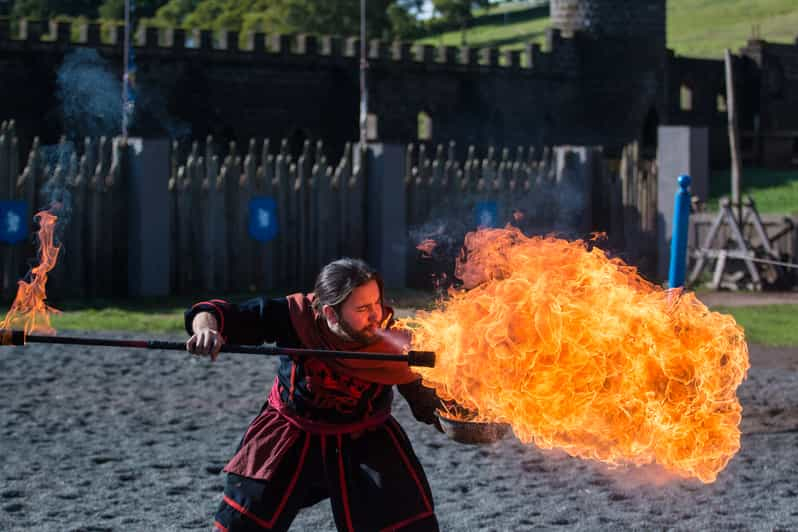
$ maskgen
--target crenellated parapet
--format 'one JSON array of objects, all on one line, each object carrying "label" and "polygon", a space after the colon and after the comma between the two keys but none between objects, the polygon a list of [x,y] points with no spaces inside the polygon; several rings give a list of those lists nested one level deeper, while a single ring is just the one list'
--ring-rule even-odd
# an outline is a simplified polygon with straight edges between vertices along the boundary
[{"label": "crenellated parapet", "polygon": [[[132,45],[141,56],[149,53],[200,56],[207,53],[209,57],[235,57],[240,61],[257,61],[282,58],[296,60],[307,58],[330,61],[358,61],[360,54],[360,39],[356,37],[342,37],[329,35],[241,33],[234,31],[191,30],[141,25],[131,39]],[[467,69],[486,71],[496,69],[522,71],[559,71],[555,57],[572,48],[571,41],[555,29],[556,38],[549,41],[546,53],[538,43],[528,43],[523,49],[503,50],[494,47],[476,48],[465,46],[446,46],[374,39],[368,41],[366,45],[367,58],[371,65],[389,68],[394,65],[413,66],[426,66],[437,70],[451,68],[460,71]],[[21,50],[34,48],[38,51],[46,51],[48,46],[57,52],[69,47],[91,47],[121,52],[124,41],[124,25],[93,22],[77,24],[62,20],[47,21],[22,19],[13,32],[9,18],[0,18],[0,49]]]}]

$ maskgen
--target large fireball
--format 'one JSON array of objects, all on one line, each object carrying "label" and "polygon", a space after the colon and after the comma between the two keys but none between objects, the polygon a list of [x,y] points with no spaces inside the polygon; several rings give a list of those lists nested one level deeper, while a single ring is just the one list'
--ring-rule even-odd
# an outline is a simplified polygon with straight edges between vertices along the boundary
[{"label": "large fireball", "polygon": [[729,316],[712,312],[690,293],[668,292],[644,280],[634,268],[581,241],[524,236],[519,230],[509,228],[480,230],[467,236],[463,255],[457,264],[457,276],[471,289],[453,292],[435,311],[421,312],[399,324],[414,331],[413,348],[437,351],[437,367],[420,370],[428,384],[433,384],[443,398],[453,400],[467,409],[478,412],[479,420],[510,423],[518,439],[545,448],[560,448],[572,455],[616,465],[656,463],[681,476],[712,482],[740,447],[741,406],[735,394],[749,367],[747,347],[742,328]]}]

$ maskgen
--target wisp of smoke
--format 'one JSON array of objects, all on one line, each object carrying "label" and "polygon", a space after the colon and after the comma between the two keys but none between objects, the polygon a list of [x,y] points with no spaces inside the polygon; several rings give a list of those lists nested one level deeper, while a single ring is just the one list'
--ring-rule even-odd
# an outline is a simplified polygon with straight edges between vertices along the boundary
[{"label": "wisp of smoke", "polygon": [[39,152],[43,164],[47,171],[44,183],[39,192],[40,208],[36,210],[48,210],[58,218],[54,230],[54,236],[57,241],[63,241],[63,235],[66,227],[71,219],[73,207],[72,196],[66,181],[69,168],[76,158],[75,144],[71,141],[64,141],[58,144],[42,146]]},{"label": "wisp of smoke", "polygon": [[71,139],[79,139],[86,136],[113,136],[121,131],[122,112],[121,107],[121,81],[113,75],[107,61],[101,57],[95,49],[79,48],[67,52],[57,74],[57,94],[62,106],[64,130]]}]

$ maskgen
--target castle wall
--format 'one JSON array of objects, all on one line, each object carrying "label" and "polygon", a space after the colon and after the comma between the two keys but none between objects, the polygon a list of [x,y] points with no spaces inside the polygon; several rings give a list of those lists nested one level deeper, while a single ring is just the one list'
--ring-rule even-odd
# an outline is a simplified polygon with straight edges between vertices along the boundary
[{"label": "castle wall", "polygon": [[798,38],[795,45],[769,43],[757,40],[751,41],[741,52],[759,69],[753,96],[755,98],[759,117],[759,134],[755,141],[760,151],[763,164],[773,167],[798,167]]},{"label": "castle wall", "polygon": [[[665,50],[644,47],[631,49],[627,39],[605,37],[601,38],[581,34],[578,38],[584,41],[581,47],[582,53],[583,86],[586,97],[584,104],[592,109],[586,116],[586,129],[602,131],[614,138],[612,144],[621,145],[633,140],[643,140],[646,116],[653,115],[658,122],[653,128],[662,123],[665,101],[662,91],[665,54]],[[656,153],[645,154],[654,158]]]},{"label": "castle wall", "polygon": [[[634,54],[618,39],[600,47],[589,34],[565,39],[559,31],[551,30],[546,52],[534,44],[524,50],[501,53],[494,49],[421,46],[375,41],[369,42],[369,110],[377,115],[380,141],[409,142],[417,138],[417,114],[424,110],[433,120],[433,142],[455,139],[463,150],[466,145],[622,144],[636,138],[647,109],[656,102],[658,61],[653,61],[650,48]],[[221,33],[215,41],[211,32],[164,31],[148,27],[136,37],[137,117],[131,133],[146,136],[189,136],[200,139],[211,133],[218,139],[244,139],[252,136],[287,137],[297,146],[307,137],[323,138],[331,152],[338,153],[346,141],[357,139],[359,42],[355,39],[253,34],[243,42],[235,32]],[[16,118],[22,138],[41,134],[45,143],[53,143],[68,128],[58,96],[57,75],[66,55],[76,50],[95,50],[113,79],[121,79],[122,49],[121,28],[112,28],[110,38],[101,38],[100,27],[93,23],[80,28],[78,41],[71,38],[73,29],[68,23],[23,25],[20,35],[10,36],[8,22],[0,19],[0,117]]]},{"label": "castle wall", "polygon": [[[773,44],[753,39],[733,57],[739,128],[741,132],[741,152],[745,163],[775,168],[795,167],[798,163],[798,45]],[[725,66],[723,60],[685,58],[670,55],[668,59],[665,91],[667,102],[666,122],[673,125],[708,126],[710,130],[711,160],[713,168],[728,167],[730,161],[726,110],[717,106],[719,95],[725,100]],[[692,91],[692,110],[680,109],[680,93],[683,85]]]},{"label": "castle wall", "polygon": [[[727,117],[726,111],[718,107],[718,98],[726,99],[724,62],[720,60],[687,58],[668,55],[664,94],[666,100],[664,122],[669,125],[698,127],[705,126],[709,128],[710,163],[713,168],[728,167],[730,159],[728,138]],[[753,114],[738,88],[738,103],[743,116],[741,124],[748,125]],[[683,86],[691,91],[692,109],[681,109],[681,93]],[[740,78],[740,89],[744,85]]]},{"label": "castle wall", "polygon": [[[611,155],[628,142],[644,138],[659,125],[709,126],[713,168],[729,165],[725,110],[718,108],[718,96],[725,96],[723,61],[676,57],[664,48],[665,0],[626,2],[619,0],[554,0],[551,7],[556,28],[548,30],[545,51],[535,44],[516,51],[369,41],[369,110],[378,117],[378,137],[380,141],[405,143],[417,140],[419,112],[425,112],[432,120],[432,143],[456,140],[463,151],[467,146],[579,144],[604,146]],[[348,38],[252,34],[243,39],[238,33],[143,28],[135,38],[137,113],[131,132],[136,135],[203,138],[210,134],[220,141],[253,137],[288,138],[295,152],[306,138],[324,138],[330,156],[339,154],[345,142],[358,138],[358,39]],[[64,61],[79,50],[93,56],[113,82],[103,89],[91,79],[82,83],[77,101],[97,106],[106,102],[105,121],[118,127],[123,28],[88,24],[75,29],[68,23],[24,22],[13,36],[7,18],[0,21],[0,119],[15,118],[23,143],[38,134],[46,145],[55,142],[64,132],[77,136],[117,133],[97,130],[102,124],[65,115],[58,78],[64,69]],[[798,155],[798,45],[777,45],[753,40],[734,61],[745,161],[785,166]],[[680,109],[680,95],[683,85],[692,92],[692,110]],[[569,37],[563,28],[582,29]]]},{"label": "castle wall", "polygon": [[[301,49],[310,39],[279,38],[269,42],[262,35],[255,39],[253,51],[239,51],[237,34],[226,35],[226,42],[214,44],[210,32],[199,32],[191,36],[198,47],[186,48],[186,34],[180,30],[170,34],[149,30],[139,36],[136,57],[137,116],[130,133],[147,136],[189,136],[200,139],[210,134],[219,139],[244,138],[263,135],[296,139],[299,144],[306,137],[340,139],[337,148],[356,136],[357,80],[352,58],[341,53],[324,55],[318,51]],[[0,28],[0,116],[16,119],[21,136],[41,135],[44,143],[53,143],[63,132],[72,133],[81,125],[92,128],[77,119],[78,126],[67,123],[73,110],[62,105],[58,75],[70,75],[63,69],[65,57],[76,51],[95,53],[101,67],[82,69],[82,86],[73,89],[88,100],[111,101],[108,110],[72,101],[78,111],[85,108],[108,114],[120,113],[115,106],[121,97],[122,49],[118,35],[112,34],[110,42],[100,39],[99,25],[91,24],[82,29],[83,40],[71,41],[69,24],[60,23],[52,28],[51,33],[62,37],[50,42],[41,40],[42,27],[24,28],[19,39],[8,39],[7,28]],[[92,87],[92,76],[117,80],[115,86]],[[79,135],[108,133],[79,130]]]}]

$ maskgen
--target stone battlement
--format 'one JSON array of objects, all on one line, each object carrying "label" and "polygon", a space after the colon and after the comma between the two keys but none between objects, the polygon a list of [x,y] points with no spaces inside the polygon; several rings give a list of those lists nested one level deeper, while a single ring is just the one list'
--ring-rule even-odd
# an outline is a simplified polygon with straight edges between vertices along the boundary
[{"label": "stone battlement", "polygon": [[[308,58],[336,61],[358,61],[361,41],[356,37],[301,34],[266,34],[253,31],[244,36],[235,31],[190,30],[149,26],[141,26],[133,37],[132,44],[137,53],[168,53],[175,58],[182,54],[234,57],[239,60],[258,61],[282,57],[295,59]],[[367,46],[368,60],[373,63],[404,65],[417,64],[457,69],[472,68],[482,71],[489,69],[516,70],[550,70],[561,63],[552,59],[572,47],[572,38],[564,36],[558,28],[547,31],[547,52],[538,43],[528,43],[523,50],[500,50],[496,48],[479,48],[464,46],[436,46],[397,41],[388,42],[377,39],[369,40]],[[28,47],[42,53],[50,46],[55,53],[70,47],[80,46],[121,51],[124,41],[124,26],[119,24],[83,23],[74,28],[72,22],[56,20],[48,21],[23,19],[13,34],[9,18],[0,18],[0,49],[21,51]]]}]

